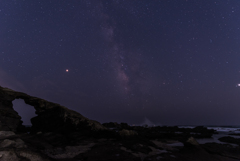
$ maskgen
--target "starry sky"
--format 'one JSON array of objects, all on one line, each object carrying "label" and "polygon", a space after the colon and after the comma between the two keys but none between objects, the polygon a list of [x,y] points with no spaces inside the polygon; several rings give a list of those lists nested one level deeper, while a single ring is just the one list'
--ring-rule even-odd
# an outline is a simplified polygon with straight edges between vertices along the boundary
[{"label": "starry sky", "polygon": [[[240,114],[240,76],[240,0],[234,0],[0,0],[0,86],[6,87],[48,100],[60,104],[78,112],[87,117],[102,122],[126,122],[130,124],[141,124],[148,120],[157,125],[240,125]],[[24,115],[31,115],[28,109],[33,108],[17,104]]]}]

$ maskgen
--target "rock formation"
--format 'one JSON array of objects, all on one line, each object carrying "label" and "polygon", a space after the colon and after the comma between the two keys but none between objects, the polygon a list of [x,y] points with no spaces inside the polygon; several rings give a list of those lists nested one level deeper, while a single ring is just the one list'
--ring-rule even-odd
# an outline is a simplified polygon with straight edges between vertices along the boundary
[{"label": "rock formation", "polygon": [[87,130],[94,131],[105,130],[106,128],[96,121],[90,120],[87,118],[76,112],[58,104],[54,103],[35,97],[28,95],[24,93],[11,90],[11,89],[0,87],[0,131],[9,131],[18,132],[23,128],[21,118],[18,114],[13,108],[12,101],[16,99],[23,99],[26,104],[33,106],[35,108],[37,116],[31,119],[32,125],[32,130],[36,132],[38,131],[49,132],[63,132],[76,131]]}]

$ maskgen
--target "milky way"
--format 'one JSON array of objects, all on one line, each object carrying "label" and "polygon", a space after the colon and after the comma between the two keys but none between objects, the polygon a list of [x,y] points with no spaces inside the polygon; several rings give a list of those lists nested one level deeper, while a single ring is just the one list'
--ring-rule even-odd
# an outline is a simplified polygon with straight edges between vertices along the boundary
[{"label": "milky way", "polygon": [[[130,96],[134,96],[135,94],[140,92],[142,94],[146,93],[148,91],[143,91],[143,86],[147,86],[146,85],[147,78],[145,78],[144,70],[142,69],[144,65],[144,61],[141,58],[141,52],[139,53],[136,51],[132,51],[128,49],[125,48],[124,43],[125,42],[118,42],[114,39],[116,35],[115,30],[119,30],[114,22],[115,22],[115,20],[103,11],[103,4],[98,4],[101,2],[98,2],[97,6],[99,7],[98,12],[99,10],[100,27],[101,25],[103,36],[108,46],[106,53],[107,57],[109,58],[110,66],[112,66],[115,73],[115,75],[113,75],[116,79],[116,86],[120,88],[119,90],[128,97]],[[118,2],[113,1],[113,3],[119,4],[118,3]]]}]

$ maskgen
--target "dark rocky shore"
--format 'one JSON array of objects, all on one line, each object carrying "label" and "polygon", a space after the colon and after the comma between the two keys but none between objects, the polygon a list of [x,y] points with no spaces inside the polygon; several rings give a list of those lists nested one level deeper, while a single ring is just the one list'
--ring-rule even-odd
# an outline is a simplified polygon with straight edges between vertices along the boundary
[{"label": "dark rocky shore", "polygon": [[[145,160],[158,161],[158,160],[165,161],[240,161],[240,140],[230,136],[221,138],[219,140],[230,144],[220,144],[214,143],[199,144],[196,140],[198,138],[211,138],[215,131],[201,126],[192,129],[188,128],[168,127],[156,127],[130,126],[124,122],[120,124],[111,122],[102,124],[96,121],[89,119],[74,111],[68,109],[58,104],[54,103],[35,97],[30,96],[24,93],[14,91],[10,89],[0,87],[0,161],[141,161]],[[37,116],[31,119],[32,124],[31,128],[23,126],[21,118],[13,108],[12,101],[16,99],[23,99],[25,103],[31,105],[36,111]],[[239,146],[232,146],[231,144],[236,144]],[[175,146],[178,144],[183,146]]]}]

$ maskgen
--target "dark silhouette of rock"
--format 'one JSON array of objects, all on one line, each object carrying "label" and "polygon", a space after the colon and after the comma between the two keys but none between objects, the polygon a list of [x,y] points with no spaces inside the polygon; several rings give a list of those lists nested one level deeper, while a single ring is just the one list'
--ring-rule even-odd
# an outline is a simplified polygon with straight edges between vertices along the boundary
[{"label": "dark silhouette of rock", "polygon": [[21,117],[18,114],[13,108],[12,101],[16,99],[24,99],[25,103],[34,107],[36,111],[37,116],[31,119],[32,125],[32,132],[45,131],[43,132],[52,131],[64,132],[75,131],[88,130],[93,131],[106,130],[106,128],[96,121],[90,120],[87,118],[76,112],[58,104],[54,103],[35,97],[28,95],[24,93],[11,90],[11,89],[0,87],[0,130],[17,132],[24,128],[22,125]]}]

